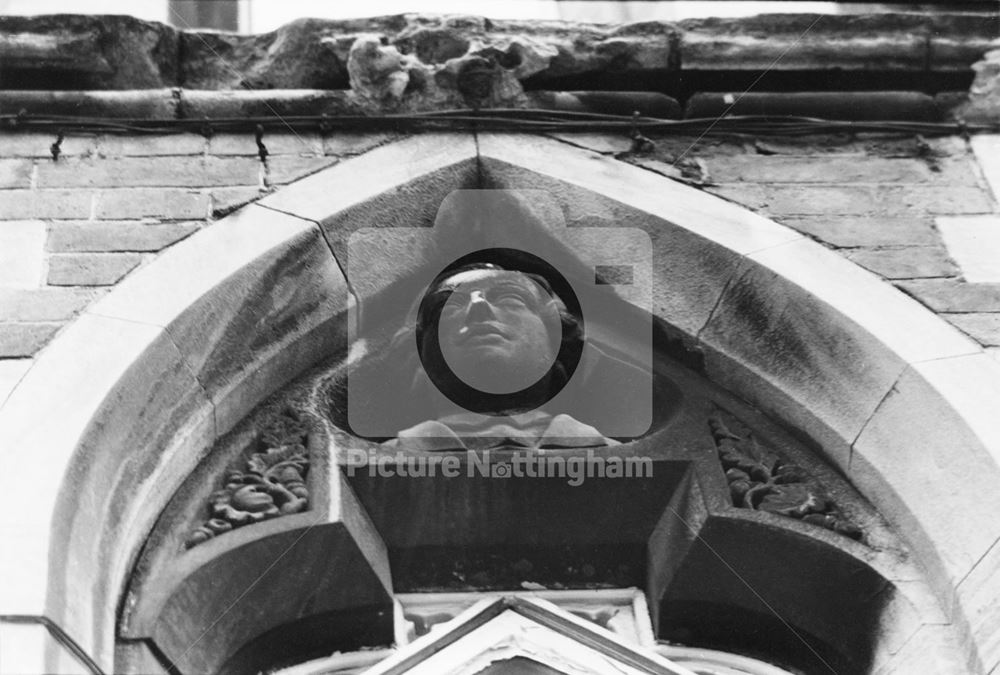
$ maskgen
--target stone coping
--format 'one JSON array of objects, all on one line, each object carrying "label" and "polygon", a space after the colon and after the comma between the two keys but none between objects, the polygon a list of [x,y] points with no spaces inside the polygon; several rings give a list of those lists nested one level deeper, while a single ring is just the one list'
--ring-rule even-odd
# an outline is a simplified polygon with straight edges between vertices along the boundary
[{"label": "stone coping", "polygon": [[388,44],[431,65],[470,54],[493,55],[517,71],[518,78],[550,79],[588,73],[635,73],[668,70],[842,69],[931,71],[968,70],[997,35],[990,20],[997,12],[977,13],[930,13],[908,12],[855,15],[793,13],[734,18],[687,19],[674,23],[654,21],[619,25],[558,21],[496,20],[474,15],[407,14],[347,20],[299,19],[266,34],[244,35],[182,29],[126,16],[57,15],[0,17],[0,54],[6,69],[48,74],[71,73],[95,90],[182,86],[201,89],[271,88],[276,87],[335,89],[349,86],[348,53],[357,36],[374,34],[384,37]]},{"label": "stone coping", "polygon": [[[737,103],[770,114],[798,114],[846,119],[939,119],[958,106],[966,117],[989,120],[994,104],[977,102],[992,70],[983,71],[984,55],[996,45],[998,12],[966,13],[907,12],[859,15],[779,14],[730,19],[693,19],[672,23],[654,21],[613,25],[550,21],[493,20],[479,16],[407,14],[350,20],[299,19],[269,33],[248,35],[186,30],[124,16],[48,15],[32,17],[0,16],[0,56],[5,68],[5,88],[0,107],[10,113],[167,119],[223,116],[366,115],[464,108],[532,108],[632,113],[669,118],[681,116],[676,103],[642,101],[636,91],[617,104],[606,97],[623,82],[642,93],[673,91],[680,99],[701,91],[706,97],[687,111],[689,117]],[[848,71],[856,100],[833,106],[808,90],[827,88],[807,78],[825,73],[840,83]],[[905,75],[910,88],[944,92],[935,98],[915,92],[889,92],[889,98],[858,92],[885,88],[886,74]],[[807,96],[806,101],[768,93],[752,102],[739,92],[757,88],[759,71],[770,72],[771,87]],[[959,93],[974,70],[978,73],[971,106]]]},{"label": "stone coping", "polygon": [[[222,127],[230,129],[240,127],[251,131],[257,122],[283,129],[289,124],[323,129],[346,124],[338,118],[351,118],[351,128],[407,124],[409,120],[392,121],[378,114],[440,112],[434,105],[409,105],[405,111],[362,99],[350,90],[272,89],[258,91],[202,90],[171,88],[119,91],[60,91],[12,90],[0,92],[0,110],[7,112],[1,120],[8,128],[82,130],[94,125],[104,129],[110,128],[99,121],[147,121],[164,129],[181,128],[207,134]],[[624,116],[638,115],[665,120],[715,118],[730,115],[791,116],[860,121],[903,120],[917,122],[937,122],[950,119],[968,104],[968,96],[958,91],[934,96],[914,91],[875,91],[718,92],[694,94],[684,105],[666,94],[642,91],[527,91],[504,104],[527,110],[563,111],[566,121],[581,123],[587,118],[572,118],[575,113]],[[504,118],[507,108],[471,110],[467,101],[454,100],[455,110],[487,117]],[[490,121],[482,120],[477,128],[490,128]]]},{"label": "stone coping", "polygon": [[[909,540],[953,619],[969,632],[974,656],[988,671],[1000,658],[991,650],[996,628],[976,614],[992,591],[978,566],[1000,537],[1000,526],[983,502],[1000,478],[1000,443],[994,405],[1000,398],[1000,364],[913,300],[818,244],[734,204],[633,166],[547,138],[482,133],[475,139],[423,135],[387,145],[312,175],[190,237],[138,272],[87,311],[47,347],[0,408],[0,447],[10,448],[19,479],[3,493],[3,532],[13,542],[3,554],[4,612],[50,616],[100,663],[110,663],[118,592],[132,559],[167,499],[219,436],[264,397],[338,344],[332,320],[354,302],[328,245],[329,236],[370,218],[372,202],[382,211],[410,204],[408,185],[431,176],[416,192],[426,198],[465,184],[476,173],[496,187],[558,188],[569,209],[623,216],[626,224],[642,213],[672,263],[657,269],[663,302],[655,307],[705,352],[708,376],[821,442],[832,460]],[[289,325],[289,311],[304,321],[251,349],[236,366],[224,356],[255,326]],[[82,577],[95,580],[87,598],[67,598]],[[704,266],[678,266],[684,260],[707,260]]]},{"label": "stone coping", "polygon": [[[409,14],[350,20],[299,19],[265,35],[244,35],[191,31],[125,16],[48,15],[32,17],[0,16],[0,56],[5,68],[5,89],[53,91],[42,112],[65,111],[75,98],[68,91],[166,90],[166,94],[145,98],[126,95],[132,110],[142,110],[142,116],[200,116],[228,108],[213,97],[179,96],[176,90],[234,92],[285,89],[317,90],[308,105],[331,114],[397,112],[462,107],[527,107],[538,104],[536,92],[545,90],[612,89],[629,80],[637,90],[660,90],[666,77],[683,77],[688,91],[703,74],[767,72],[802,77],[802,73],[854,73],[858,79],[874,73],[905,73],[916,77],[939,76],[933,90],[955,73],[967,76],[995,41],[997,13],[897,13],[858,15],[780,14],[731,19],[703,19],[611,25],[550,21],[493,20],[479,16]],[[40,101],[8,94],[8,106],[37,108]],[[82,110],[102,107],[93,95],[75,101]],[[744,85],[737,75],[732,86],[739,91]]]}]

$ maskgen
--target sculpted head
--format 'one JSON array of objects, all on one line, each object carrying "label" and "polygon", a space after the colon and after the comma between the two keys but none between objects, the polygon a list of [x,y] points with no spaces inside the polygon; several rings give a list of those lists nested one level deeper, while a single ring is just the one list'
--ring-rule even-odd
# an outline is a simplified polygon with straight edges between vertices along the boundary
[{"label": "sculpted head", "polygon": [[509,410],[533,408],[563,386],[568,376],[564,362],[571,351],[582,348],[582,336],[578,322],[544,277],[536,274],[507,269],[493,263],[474,263],[447,271],[435,279],[421,305],[417,322],[417,344],[424,367],[443,393],[466,400],[480,394]]}]

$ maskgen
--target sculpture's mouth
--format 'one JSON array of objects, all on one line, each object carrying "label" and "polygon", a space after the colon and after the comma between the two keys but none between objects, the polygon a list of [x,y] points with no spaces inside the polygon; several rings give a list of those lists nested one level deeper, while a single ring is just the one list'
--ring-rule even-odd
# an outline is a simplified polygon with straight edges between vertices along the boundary
[{"label": "sculpture's mouth", "polygon": [[459,331],[457,340],[458,344],[499,338],[500,339],[506,339],[510,336],[500,327],[491,323],[477,323],[475,324],[463,326]]}]

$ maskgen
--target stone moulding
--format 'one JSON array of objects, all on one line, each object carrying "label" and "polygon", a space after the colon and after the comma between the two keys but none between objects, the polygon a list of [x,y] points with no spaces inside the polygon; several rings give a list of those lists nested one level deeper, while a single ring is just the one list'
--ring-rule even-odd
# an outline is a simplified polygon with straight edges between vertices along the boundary
[{"label": "stone moulding", "polygon": [[[657,269],[655,313],[678,318],[679,329],[705,350],[708,377],[753,403],[770,401],[768,413],[820,438],[838,469],[909,539],[947,614],[964,640],[959,662],[986,673],[996,665],[996,626],[987,621],[997,593],[988,581],[1000,524],[983,502],[1000,479],[1000,434],[993,403],[1000,398],[1000,364],[908,297],[824,248],[756,214],[653,173],[548,139],[528,136],[431,134],[395,142],[310,176],[188,238],[153,261],[78,318],[46,348],[0,409],[0,441],[20,479],[2,494],[5,534],[21,543],[0,554],[3,612],[48,617],[60,625],[107,671],[114,671],[115,618],[131,563],[176,486],[199,464],[206,448],[276,388],[311,364],[331,344],[332,320],[353,301],[319,228],[342,232],[374,216],[396,224],[414,215],[414,194],[427,199],[478,183],[511,188],[557,186],[579,213],[620,204],[654,222],[666,263]],[[284,343],[249,345],[244,362],[265,365],[236,375],[208,357],[245,343],[249,328],[288,324],[285,315],[251,312],[258,324],[235,321],[231,311],[250,280],[304,259],[301,275],[312,281],[279,291],[295,298],[296,317],[310,320]],[[910,638],[895,659],[920,659],[935,643]],[[91,584],[69,584],[84,573]],[[430,176],[417,190],[401,189]],[[706,302],[705,288],[720,302]],[[959,665],[938,672],[963,672]]]},{"label": "stone moulding", "polygon": [[[98,116],[149,119],[309,115],[368,115],[469,108],[542,108],[677,117],[677,102],[663,94],[655,104],[637,99],[657,92],[619,92],[626,100],[596,107],[568,89],[607,89],[609,80],[633,82],[632,89],[649,89],[648,82],[684,73],[686,88],[697,87],[700,72],[734,73],[733,87],[740,92],[745,71],[893,73],[949,77],[980,70],[974,94],[983,89],[983,55],[995,45],[997,13],[949,14],[892,13],[851,16],[801,14],[608,25],[550,21],[500,21],[474,16],[403,15],[341,21],[300,19],[264,35],[243,35],[190,31],[127,17],[56,16],[0,17],[0,59],[5,63],[5,90],[0,98],[5,109],[36,115]],[[948,90],[934,98],[918,92],[888,92],[890,98],[879,101],[866,92],[854,92],[857,100],[838,109],[854,120],[855,103],[862,103],[871,119],[935,119],[965,102],[960,92]],[[755,102],[738,95],[739,108],[725,113],[800,114],[825,117],[822,103],[788,105],[787,95],[763,93]],[[973,121],[991,119],[981,97],[963,112]],[[715,110],[709,96],[699,107]]]},{"label": "stone moulding", "polygon": [[0,17],[0,56],[10,77],[37,82],[40,73],[54,80],[72,75],[78,88],[105,89],[184,87],[195,89],[343,89],[366,80],[364,73],[350,67],[350,54],[360,36],[376,75],[393,62],[385,93],[435,86],[425,75],[446,79],[456,76],[464,65],[479,64],[512,84],[530,79],[537,84],[577,75],[647,73],[669,70],[752,70],[756,69],[831,70],[967,71],[982,55],[995,35],[995,14],[942,14],[892,13],[854,16],[789,14],[729,19],[694,19],[671,23],[651,21],[618,26],[554,21],[494,20],[478,16],[409,14],[339,21],[301,18],[264,35],[244,35],[190,31],[127,17],[58,15],[34,17]]}]

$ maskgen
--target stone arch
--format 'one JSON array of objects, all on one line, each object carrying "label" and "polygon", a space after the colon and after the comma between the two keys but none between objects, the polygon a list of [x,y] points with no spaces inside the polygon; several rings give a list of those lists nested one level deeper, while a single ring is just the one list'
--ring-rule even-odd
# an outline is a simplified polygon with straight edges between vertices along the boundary
[{"label": "stone arch", "polygon": [[[353,296],[372,290],[350,287],[339,266],[348,229],[372,218],[387,226],[427,221],[427,211],[452,189],[467,187],[543,187],[559,195],[571,225],[609,218],[635,224],[642,218],[654,241],[656,314],[667,318],[712,379],[822,445],[832,463],[906,536],[940,600],[943,621],[954,621],[971,646],[959,650],[973,670],[995,660],[995,636],[982,615],[996,592],[989,585],[1000,527],[993,515],[979,510],[978,492],[997,485],[1000,434],[985,403],[1000,394],[1000,366],[919,305],[820,245],[747,210],[639,168],[538,137],[434,134],[399,141],[301,180],[172,248],[89,309],[47,348],[0,409],[0,446],[10,448],[17,478],[4,492],[6,529],[19,537],[4,556],[5,614],[44,618],[57,624],[99,664],[112,670],[116,613],[130,601],[121,597],[130,568],[164,504],[219,437],[265,397],[323,356],[346,345],[340,322]],[[912,643],[943,651],[945,635],[925,626],[910,631]],[[40,670],[53,670],[54,654]]]}]

